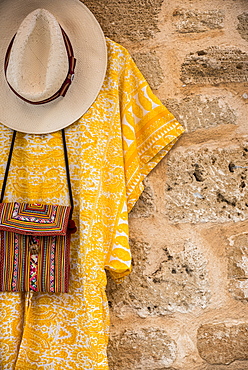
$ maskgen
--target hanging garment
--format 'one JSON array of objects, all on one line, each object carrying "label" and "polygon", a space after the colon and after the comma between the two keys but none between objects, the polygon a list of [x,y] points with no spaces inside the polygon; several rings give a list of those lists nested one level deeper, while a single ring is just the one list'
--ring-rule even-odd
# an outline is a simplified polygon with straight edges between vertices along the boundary
[{"label": "hanging garment", "polygon": [[[0,369],[5,370],[29,370],[33,369],[60,370],[108,370],[106,351],[108,338],[109,320],[108,306],[105,293],[106,281],[105,269],[109,270],[113,279],[119,281],[131,271],[131,256],[128,241],[128,213],[132,208],[143,190],[142,182],[147,175],[168,152],[183,132],[183,128],[152,92],[147,83],[125,48],[107,39],[108,53],[108,68],[104,83],[96,100],[83,117],[66,129],[66,134],[74,204],[74,219],[79,230],[71,237],[71,272],[69,293],[35,293],[30,301],[25,293],[6,292],[0,293]],[[6,196],[6,202],[16,201],[23,202],[41,202],[55,204],[69,204],[63,150],[61,144],[61,132],[51,134],[41,135],[18,133],[9,174]],[[2,179],[13,131],[0,124],[0,168]]]}]

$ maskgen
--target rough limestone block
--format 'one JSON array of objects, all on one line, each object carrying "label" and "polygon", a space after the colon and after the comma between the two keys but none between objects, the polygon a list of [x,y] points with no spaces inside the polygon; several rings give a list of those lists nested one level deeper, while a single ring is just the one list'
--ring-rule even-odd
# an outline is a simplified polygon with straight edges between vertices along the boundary
[{"label": "rough limestone block", "polygon": [[157,56],[155,51],[149,51],[151,52],[141,53],[136,53],[132,55],[137,65],[153,90],[158,89],[163,81],[164,77],[164,75],[161,67],[160,64],[159,58]]},{"label": "rough limestone block", "polygon": [[239,145],[234,144],[226,148],[215,148],[211,149],[203,146],[199,149],[186,149],[180,148],[175,152],[170,153],[167,163],[166,181],[165,188],[165,212],[169,219],[173,223],[179,223],[188,222],[192,223],[203,222],[215,222],[242,221],[248,219],[248,195],[247,191],[248,183],[248,143],[244,142]]},{"label": "rough limestone block", "polygon": [[193,52],[187,55],[181,69],[181,80],[186,84],[210,84],[215,85],[221,83],[227,83],[248,82],[248,54],[236,48],[222,48],[218,46],[214,46],[195,52]]},{"label": "rough limestone block", "polygon": [[131,212],[130,213],[130,217],[133,218],[146,217],[144,218],[151,216],[156,211],[155,204],[154,194],[149,182],[150,181],[146,178],[144,181],[145,188],[135,205]]},{"label": "rough limestone block", "polygon": [[187,132],[192,132],[198,129],[205,129],[217,126],[221,124],[236,124],[236,116],[233,110],[227,104],[222,97],[212,97],[197,95],[198,96],[187,97],[183,99],[167,99],[165,102],[166,107],[173,113],[180,123],[186,128]]},{"label": "rough limestone block", "polygon": [[174,11],[173,15],[175,18],[174,24],[178,32],[182,33],[186,33],[203,32],[214,29],[220,29],[224,27],[224,11],[220,10],[196,11],[189,10],[183,9],[178,9]]},{"label": "rough limestone block", "polygon": [[205,324],[201,326],[198,330],[197,337],[197,346],[200,356],[210,364],[229,364],[234,361],[239,360],[248,360],[248,323],[246,323],[235,325],[228,325],[224,323],[219,324]]},{"label": "rough limestone block", "polygon": [[248,41],[248,12],[245,12],[238,16],[239,23],[237,29],[241,36],[241,37],[247,41]]},{"label": "rough limestone block", "polygon": [[[157,252],[159,256],[158,261],[154,260],[154,248],[147,243],[132,239],[131,244],[133,259],[133,271],[131,275],[125,279],[122,284],[116,285],[113,281],[109,281],[107,292],[110,306],[117,317],[124,318],[131,311],[142,317],[166,315],[172,312],[188,312],[197,307],[206,308],[210,298],[208,277],[208,273],[206,268],[207,262],[203,256],[195,246],[189,241],[185,242],[184,248],[179,252],[172,252],[173,248],[168,247],[165,240],[165,247]],[[145,272],[148,265],[149,267],[149,272]]]},{"label": "rough limestone block", "polygon": [[199,370],[247,370],[248,368],[248,361],[236,361],[228,365],[217,365],[205,364],[201,367],[196,369]]},{"label": "rough limestone block", "polygon": [[111,334],[109,348],[109,364],[111,370],[160,370],[167,368],[176,360],[176,343],[167,335],[166,331],[155,327],[152,328],[146,328],[135,330],[127,330],[120,334],[112,335]]},{"label": "rough limestone block", "polygon": [[161,6],[164,0],[138,0],[134,1],[126,0],[84,0],[83,2],[93,13],[99,22],[106,36],[114,39],[115,41],[120,42],[127,39],[134,41],[139,41],[151,38],[158,30],[158,15],[161,10]]},{"label": "rough limestone block", "polygon": [[230,247],[227,248],[228,264],[228,278],[230,279],[229,288],[230,291],[235,298],[244,301],[248,301],[248,233],[243,233],[245,234],[235,235],[230,238]]}]

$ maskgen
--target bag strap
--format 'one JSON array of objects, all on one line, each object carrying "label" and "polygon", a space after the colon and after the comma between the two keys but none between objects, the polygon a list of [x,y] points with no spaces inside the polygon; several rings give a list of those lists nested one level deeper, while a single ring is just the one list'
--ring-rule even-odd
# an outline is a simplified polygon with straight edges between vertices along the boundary
[{"label": "bag strap", "polygon": [[72,217],[72,215],[74,207],[74,203],[73,199],[71,183],[70,176],[69,163],[67,149],[65,134],[65,133],[64,129],[61,130],[62,132],[63,145],[64,151],[64,156],[66,168],[66,172],[68,188],[70,200],[71,209],[70,214],[70,220]]},{"label": "bag strap", "polygon": [[[71,209],[70,216],[70,220],[72,215],[74,206],[71,184],[69,166],[68,156],[67,149],[65,134],[65,132],[63,128],[62,130],[62,137],[64,153],[66,172],[67,180],[69,193]],[[13,151],[16,134],[17,132],[14,130],[13,132],[11,144],[6,167],[5,172],[0,199],[0,203],[4,202],[3,201],[7,180],[9,170]]]},{"label": "bag strap", "polygon": [[8,174],[11,160],[13,151],[14,143],[16,135],[16,131],[14,130],[13,132],[11,144],[9,153],[8,158],[7,164],[6,166],[4,178],[1,192],[0,203],[2,203],[3,202],[4,194],[6,186]]}]

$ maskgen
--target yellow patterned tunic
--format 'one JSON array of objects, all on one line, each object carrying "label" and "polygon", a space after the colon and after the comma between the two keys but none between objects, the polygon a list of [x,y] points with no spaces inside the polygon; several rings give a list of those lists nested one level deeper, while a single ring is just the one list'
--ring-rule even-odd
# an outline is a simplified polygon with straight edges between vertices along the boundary
[{"label": "yellow patterned tunic", "polygon": [[[123,47],[107,39],[108,53],[108,68],[105,80],[97,99],[84,116],[66,129],[73,193],[75,204],[74,218],[78,227],[78,232],[73,235],[71,250],[71,277],[70,294],[55,294],[35,293],[30,303],[25,294],[5,292],[0,294],[0,370],[20,369],[27,370],[36,369],[57,370],[74,369],[107,370],[106,348],[108,337],[108,308],[105,293],[106,278],[105,269],[109,270],[113,278],[118,280],[130,272],[131,259],[128,241],[128,213],[143,190],[142,180],[171,148],[183,131],[182,127],[154,95],[128,53]],[[5,201],[37,201],[46,203],[69,204],[61,136],[60,131],[53,134],[37,135],[18,133],[16,140],[6,193]],[[0,168],[2,179],[7,159],[12,133],[9,129],[0,124]]]}]

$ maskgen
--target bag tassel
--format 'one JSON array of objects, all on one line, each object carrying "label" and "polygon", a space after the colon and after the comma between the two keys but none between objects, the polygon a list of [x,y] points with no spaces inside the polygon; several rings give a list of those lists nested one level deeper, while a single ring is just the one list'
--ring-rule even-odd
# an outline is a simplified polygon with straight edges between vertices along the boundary
[{"label": "bag tassel", "polygon": [[24,324],[23,329],[24,329],[29,319],[29,315],[31,308],[32,301],[33,295],[33,291],[29,291],[25,293],[25,307],[24,320]]}]

